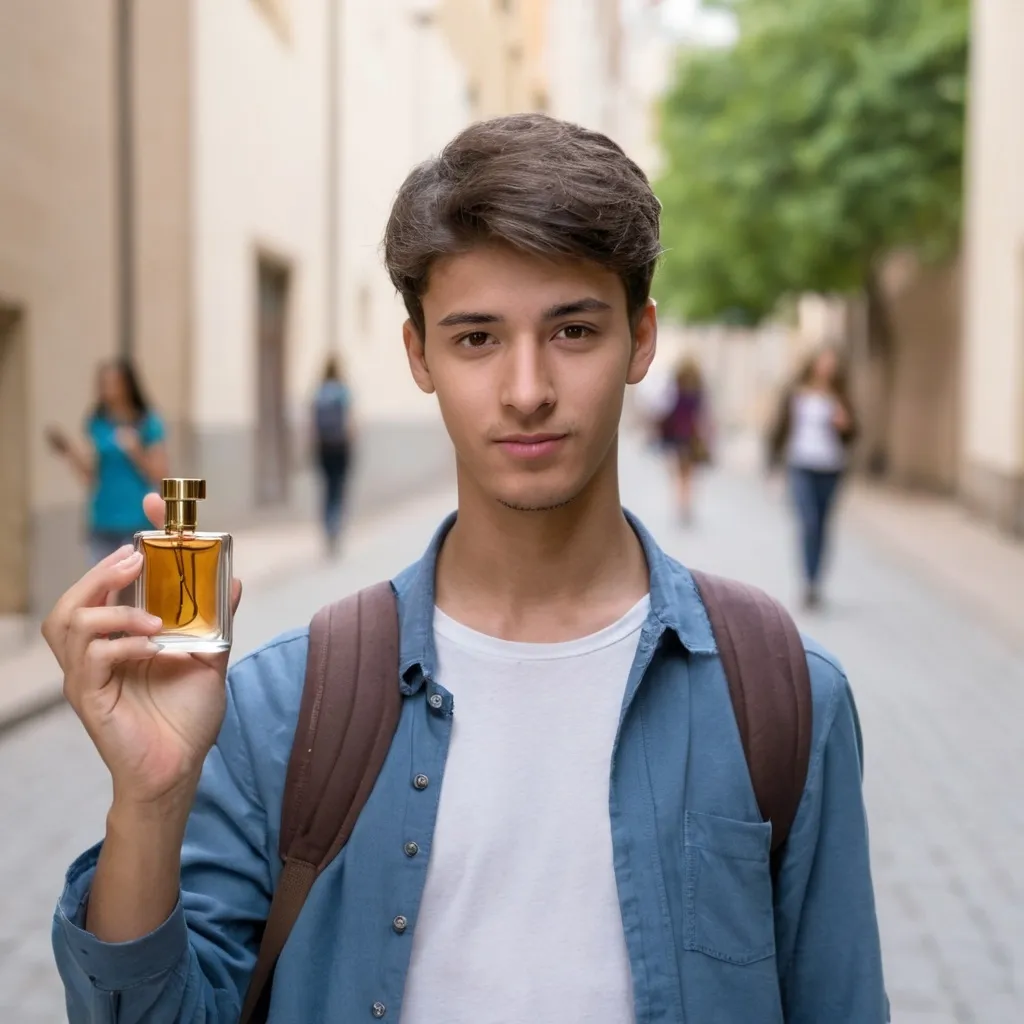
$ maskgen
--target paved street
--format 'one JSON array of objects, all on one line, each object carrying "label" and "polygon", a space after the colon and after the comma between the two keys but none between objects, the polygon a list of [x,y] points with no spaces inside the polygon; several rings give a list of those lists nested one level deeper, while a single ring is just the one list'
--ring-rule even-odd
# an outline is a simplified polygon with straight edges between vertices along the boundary
[{"label": "paved street", "polygon": [[[857,694],[866,744],[867,790],[889,986],[896,1024],[1014,1024],[1024,1019],[1024,1004],[1015,979],[1024,927],[1024,805],[1019,790],[1024,752],[1024,657],[944,592],[918,579],[853,529],[843,531],[836,554],[829,610],[802,624],[843,659]],[[64,1019],[61,993],[49,958],[49,918],[67,862],[101,834],[109,791],[102,768],[72,715],[61,709],[0,739],[0,1022],[54,1024]],[[792,527],[779,495],[748,476],[715,473],[702,482],[697,525],[686,530],[672,522],[665,479],[657,460],[630,447],[623,472],[624,501],[648,523],[669,550],[689,563],[750,580],[788,600],[795,595]],[[304,622],[318,606],[343,593],[391,573],[416,557],[452,498],[427,498],[360,531],[343,562],[248,591],[236,625],[236,648],[240,653],[285,628]]]}]

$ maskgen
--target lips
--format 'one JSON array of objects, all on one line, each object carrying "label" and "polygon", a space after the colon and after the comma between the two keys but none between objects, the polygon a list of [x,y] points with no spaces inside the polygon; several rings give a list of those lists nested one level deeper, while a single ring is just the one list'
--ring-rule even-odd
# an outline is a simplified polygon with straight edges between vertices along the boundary
[{"label": "lips", "polygon": [[549,433],[531,435],[525,434],[509,435],[498,440],[497,444],[509,455],[517,459],[527,460],[544,458],[556,452],[566,439],[568,435]]}]

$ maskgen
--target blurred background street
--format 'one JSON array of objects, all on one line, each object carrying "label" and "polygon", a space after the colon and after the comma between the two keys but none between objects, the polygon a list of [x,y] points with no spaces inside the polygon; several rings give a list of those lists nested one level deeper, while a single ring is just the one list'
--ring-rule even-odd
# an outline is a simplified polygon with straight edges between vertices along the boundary
[{"label": "blurred background street", "polygon": [[[455,501],[452,450],[434,402],[412,384],[401,342],[402,306],[381,266],[378,247],[393,195],[408,171],[474,119],[538,110],[608,133],[648,172],[663,207],[664,257],[654,284],[662,330],[654,372],[627,396],[623,497],[677,558],[765,586],[847,665],[860,704],[867,750],[866,783],[887,970],[896,1024],[1016,1024],[1024,1019],[1019,973],[1024,941],[1024,801],[1024,373],[1024,5],[1012,0],[390,0],[0,0],[0,833],[0,1023],[53,1024],[65,1018],[49,948],[49,917],[68,861],[101,834],[108,795],[102,767],[60,697],[60,677],[37,628],[58,596],[102,550],[140,526],[103,502],[101,449],[138,477],[197,476],[209,481],[199,525],[236,536],[236,567],[249,586],[236,629],[235,655],[308,618],[322,604],[408,564]],[[821,611],[800,579],[796,522],[783,477],[764,478],[766,440],[805,360],[827,348],[845,371],[842,392],[859,422],[830,543]],[[640,437],[666,421],[685,366],[702,396],[711,466],[696,475],[690,527],[678,507],[684,484]],[[340,460],[325,460],[321,418],[338,406]]]}]

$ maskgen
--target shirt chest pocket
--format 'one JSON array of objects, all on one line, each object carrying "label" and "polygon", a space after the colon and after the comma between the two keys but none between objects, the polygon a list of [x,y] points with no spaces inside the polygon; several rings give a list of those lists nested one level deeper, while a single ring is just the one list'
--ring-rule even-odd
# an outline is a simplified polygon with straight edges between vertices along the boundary
[{"label": "shirt chest pocket", "polygon": [[684,924],[686,949],[703,953],[725,962],[742,965],[769,958],[775,953],[773,902],[770,862],[771,827],[769,823],[751,823],[688,811],[685,816],[684,839],[686,903]]}]

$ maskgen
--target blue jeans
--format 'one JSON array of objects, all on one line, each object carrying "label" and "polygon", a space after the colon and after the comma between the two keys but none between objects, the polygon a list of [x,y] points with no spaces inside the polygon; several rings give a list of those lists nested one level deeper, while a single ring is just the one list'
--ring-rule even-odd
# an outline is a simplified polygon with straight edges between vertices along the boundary
[{"label": "blue jeans", "polygon": [[790,488],[800,523],[805,576],[809,586],[816,586],[819,580],[826,543],[829,519],[841,476],[840,472],[827,472],[791,467],[790,472]]},{"label": "blue jeans", "polygon": [[320,454],[320,465],[323,481],[323,521],[325,532],[329,540],[333,542],[337,540],[340,533],[344,509],[345,487],[347,481],[350,459],[348,446],[334,448],[322,448]]}]

